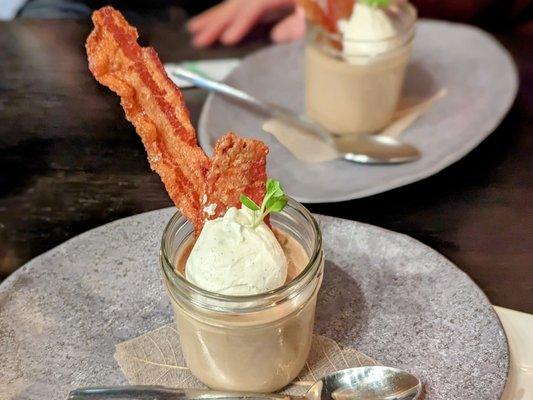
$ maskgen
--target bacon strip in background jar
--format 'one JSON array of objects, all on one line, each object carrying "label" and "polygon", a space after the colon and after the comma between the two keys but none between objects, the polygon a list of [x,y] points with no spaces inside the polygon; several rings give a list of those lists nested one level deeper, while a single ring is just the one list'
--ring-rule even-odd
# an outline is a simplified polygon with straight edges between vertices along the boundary
[{"label": "bacon strip in background jar", "polygon": [[336,33],[338,31],[336,23],[331,19],[317,2],[313,0],[296,0],[297,5],[298,5],[304,9],[307,19],[314,24],[320,26],[326,30],[332,33]]},{"label": "bacon strip in background jar", "polygon": [[296,0],[296,3],[304,9],[307,19],[316,25],[320,26],[331,33],[338,33],[338,21],[341,19],[349,19],[352,13],[355,2],[355,0],[327,0],[326,8],[325,11],[316,0]]},{"label": "bacon strip in background jar", "polygon": [[339,20],[344,19],[349,19],[352,13],[355,2],[355,0],[327,0],[328,12],[328,16],[330,20],[334,23],[337,31],[337,24]]}]

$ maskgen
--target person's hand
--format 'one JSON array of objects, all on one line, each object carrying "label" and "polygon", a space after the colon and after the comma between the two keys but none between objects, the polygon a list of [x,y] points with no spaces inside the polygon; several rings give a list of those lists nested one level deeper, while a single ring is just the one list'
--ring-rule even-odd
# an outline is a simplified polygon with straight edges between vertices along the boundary
[{"label": "person's hand", "polygon": [[188,29],[192,33],[194,46],[205,47],[219,41],[226,45],[232,45],[241,41],[252,28],[257,23],[269,14],[286,10],[293,10],[292,14],[283,19],[274,26],[270,34],[271,38],[274,42],[284,42],[293,40],[303,37],[305,30],[305,16],[303,10],[295,7],[294,0],[226,0],[216,6],[191,19],[188,24]]}]

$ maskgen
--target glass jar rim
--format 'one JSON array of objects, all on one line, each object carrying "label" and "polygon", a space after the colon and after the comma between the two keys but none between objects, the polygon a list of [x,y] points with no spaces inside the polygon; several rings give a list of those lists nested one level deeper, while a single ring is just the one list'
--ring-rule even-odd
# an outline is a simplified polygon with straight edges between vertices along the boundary
[{"label": "glass jar rim", "polygon": [[368,40],[343,38],[342,32],[330,32],[323,27],[307,20],[308,33],[317,32],[325,38],[336,43],[348,42],[346,43],[369,44],[384,43],[397,40],[398,38],[407,35],[411,37],[417,20],[418,12],[416,8],[409,2],[406,2],[400,5],[406,7],[406,10],[409,17],[409,22],[398,32],[394,35],[377,40]]},{"label": "glass jar rim", "polygon": [[[180,218],[185,219],[179,210],[173,215],[165,227],[161,241],[160,262],[164,276],[167,280],[166,284],[183,287],[190,291],[194,294],[216,302],[238,304],[244,304],[252,302],[273,300],[277,298],[290,298],[294,288],[299,287],[312,277],[312,273],[318,266],[322,251],[322,235],[317,222],[311,213],[301,204],[289,196],[287,205],[298,210],[305,218],[311,224],[315,238],[315,245],[308,262],[304,269],[293,279],[289,282],[275,289],[262,293],[251,295],[240,296],[236,295],[229,295],[212,292],[201,288],[187,280],[183,275],[176,272],[173,264],[169,257],[165,240],[170,233],[173,226]],[[204,306],[192,301],[199,306]],[[187,220],[185,224],[191,224]],[[245,311],[255,311],[252,309]]]}]

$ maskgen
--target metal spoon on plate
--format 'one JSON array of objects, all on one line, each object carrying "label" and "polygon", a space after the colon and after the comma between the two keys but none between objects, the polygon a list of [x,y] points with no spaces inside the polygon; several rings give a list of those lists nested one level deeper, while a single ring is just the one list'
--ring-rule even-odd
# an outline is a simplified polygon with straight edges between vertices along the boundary
[{"label": "metal spoon on plate", "polygon": [[412,145],[403,142],[395,138],[379,135],[361,134],[349,141],[349,146],[337,146],[331,133],[304,115],[300,115],[282,106],[261,100],[243,91],[221,82],[216,81],[181,67],[174,67],[169,73],[178,78],[186,80],[201,88],[224,95],[252,108],[284,122],[319,138],[336,150],[339,158],[343,158],[349,161],[366,164],[393,164],[404,163],[418,160],[421,156],[420,151]]},{"label": "metal spoon on plate", "polygon": [[176,389],[157,386],[136,386],[89,388],[76,389],[69,394],[68,400],[140,399],[161,400],[200,400],[204,399],[215,400],[229,399],[286,400],[411,400],[417,400],[421,393],[422,386],[420,381],[417,377],[399,369],[381,366],[367,366],[338,371],[321,379],[313,384],[304,397],[242,392],[225,392],[191,389]]}]

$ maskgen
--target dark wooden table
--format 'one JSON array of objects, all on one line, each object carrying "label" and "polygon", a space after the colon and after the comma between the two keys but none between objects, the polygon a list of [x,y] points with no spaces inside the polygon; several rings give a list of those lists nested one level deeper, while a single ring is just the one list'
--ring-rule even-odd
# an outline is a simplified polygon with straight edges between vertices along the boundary
[{"label": "dark wooden table", "polygon": [[[0,22],[0,273],[4,277],[35,256],[84,231],[119,218],[172,205],[158,177],[150,172],[140,140],[124,117],[116,96],[97,84],[88,71],[83,45],[90,28],[89,22],[79,21],[35,21]],[[433,177],[411,185],[365,199],[341,203],[309,205],[311,211],[370,223],[410,235],[444,254],[469,275],[484,291],[494,304],[533,313],[533,173],[532,99],[533,59],[530,47],[531,37],[516,32],[497,36],[514,55],[521,74],[521,90],[514,107],[498,129],[467,157]],[[164,61],[243,55],[265,44],[265,40],[253,40],[236,49],[219,48],[201,51],[192,49],[181,23],[139,25],[143,43],[155,46]],[[206,95],[202,90],[185,90],[186,101],[196,122]]]}]

